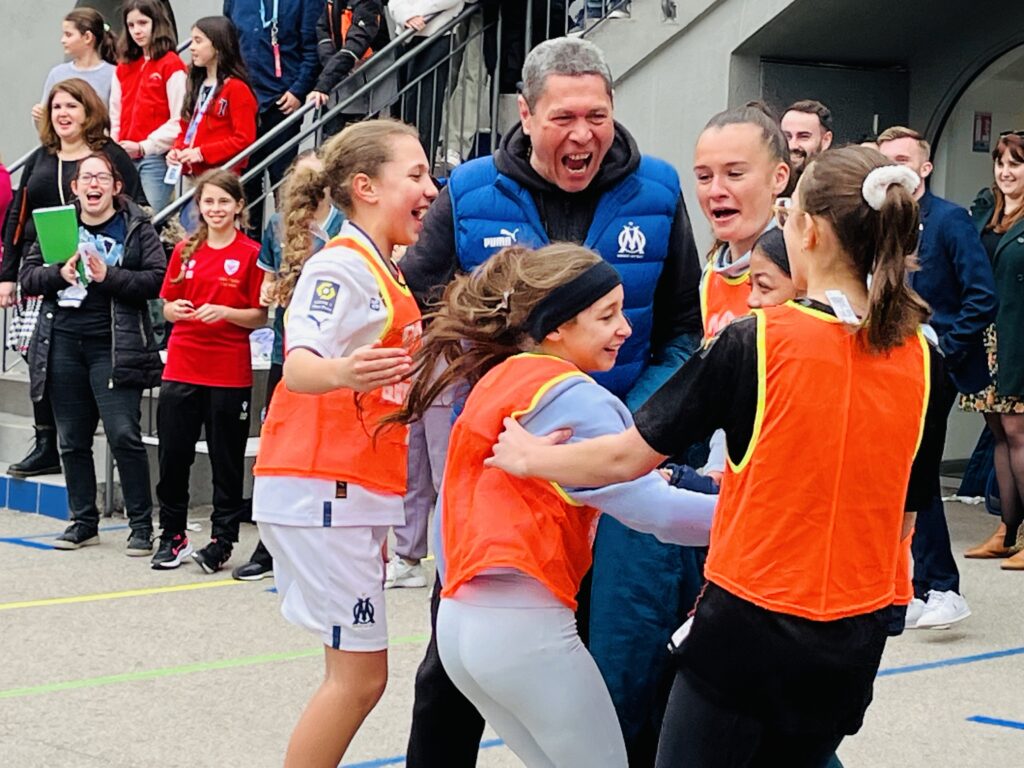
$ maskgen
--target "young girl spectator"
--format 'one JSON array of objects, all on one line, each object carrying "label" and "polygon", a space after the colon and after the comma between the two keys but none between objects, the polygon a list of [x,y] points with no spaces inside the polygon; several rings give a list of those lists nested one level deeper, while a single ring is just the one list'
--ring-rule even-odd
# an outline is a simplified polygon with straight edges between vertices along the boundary
[{"label": "young girl spectator", "polygon": [[[283,208],[309,220],[310,240],[308,255],[318,252],[339,232],[344,221],[344,215],[335,207],[327,190],[321,190],[315,209],[311,214],[306,207],[307,201],[304,197],[313,188],[309,182],[323,172],[323,165],[316,149],[309,149],[300,153],[286,175],[283,188]],[[261,290],[261,305],[269,307],[276,303],[277,281],[282,271],[282,250],[285,239],[285,224],[281,213],[274,213],[266,227],[257,264],[264,271]],[[284,320],[286,305],[277,304],[274,315],[274,339],[263,414],[268,413],[274,390],[282,377],[283,366]],[[232,577],[240,580],[257,580],[272,575],[272,557],[261,540],[248,561],[233,570]],[[289,266],[288,280],[294,281],[301,270],[304,260],[296,259]]]},{"label": "young girl spectator", "polygon": [[116,40],[106,24],[101,14],[92,8],[82,7],[72,11],[65,16],[62,25],[61,43],[65,54],[71,60],[52,67],[43,86],[41,102],[32,107],[32,118],[38,123],[46,117],[48,98],[54,85],[69,78],[80,78],[89,84],[105,106],[109,104],[115,67],[117,60]]},{"label": "young girl spectator", "polygon": [[[126,554],[144,557],[152,552],[152,503],[148,457],[141,437],[140,406],[143,389],[159,385],[162,364],[153,344],[147,301],[157,297],[166,267],[166,258],[158,236],[148,218],[135,203],[121,195],[123,185],[116,167],[106,154],[95,153],[80,161],[72,183],[80,223],[78,252],[57,268],[44,263],[38,243],[32,245],[19,277],[25,294],[43,296],[39,322],[29,348],[30,391],[35,400],[49,387],[54,392],[53,407],[65,471],[71,524],[53,544],[58,549],[74,549],[98,542],[99,517],[92,448],[97,422],[102,419],[105,437],[115,457],[130,528]],[[84,288],[84,296],[78,304],[58,299],[70,287]],[[79,283],[78,264],[83,261],[90,281],[84,287]]]},{"label": "young girl spectator", "polygon": [[[415,243],[422,228],[422,219],[436,192],[415,128],[392,120],[370,120],[349,126],[323,146],[323,174],[289,186],[295,206],[287,209],[284,266],[276,288],[277,300],[286,306],[284,379],[278,386],[265,423],[255,469],[253,517],[274,560],[275,577],[285,618],[316,633],[325,646],[326,676],[293,731],[284,763],[289,768],[336,767],[358,728],[384,691],[387,675],[387,625],[383,600],[384,567],[381,553],[388,527],[404,522],[403,497],[406,489],[407,429],[394,425],[377,433],[378,420],[398,411],[409,385],[399,382],[410,370],[409,349],[419,341],[421,313],[391,257],[394,246]],[[310,258],[310,218],[326,188],[349,219],[328,246]]]},{"label": "young girl spectator", "polygon": [[400,418],[406,421],[421,417],[438,395],[457,383],[472,388],[452,431],[439,508],[441,544],[437,554],[443,586],[436,631],[440,660],[456,685],[526,765],[627,766],[626,748],[610,696],[599,671],[577,634],[574,612],[580,584],[591,563],[591,547],[599,512],[608,512],[627,525],[682,545],[706,546],[716,497],[672,488],[654,472],[625,485],[587,490],[564,489],[545,482],[517,480],[501,470],[483,466],[506,416],[521,420],[526,429],[543,435],[554,428],[569,428],[576,439],[622,431],[633,423],[624,404],[582,372],[610,370],[631,330],[623,311],[623,290],[619,273],[596,254],[577,245],[558,243],[536,250],[506,248],[469,275],[456,278],[430,320],[414,371],[432,373],[441,362],[441,374],[416,378]]},{"label": "young girl spectator", "polygon": [[[7,214],[4,229],[4,258],[0,266],[0,303],[14,301],[15,289],[22,258],[36,239],[34,222],[30,213],[35,209],[70,204],[74,198],[71,187],[79,162],[96,151],[109,157],[123,182],[122,195],[142,206],[146,203],[135,167],[124,151],[108,138],[109,120],[107,110],[93,88],[83,79],[72,78],[54,85],[46,101],[47,120],[40,122],[41,145],[26,161],[16,197]],[[18,478],[60,472],[55,426],[48,390],[33,395],[35,427],[35,446],[25,459],[9,466],[8,473]],[[24,297],[16,312],[21,312],[25,322],[35,322],[31,306],[39,304],[35,298]]]},{"label": "young girl spectator", "polygon": [[[192,27],[190,51],[192,61],[188,75],[188,86],[181,115],[180,132],[166,159],[167,165],[180,168],[180,173],[191,178],[197,177],[207,170],[222,165],[255,140],[257,103],[249,84],[249,76],[240,55],[237,32],[231,22],[222,15],[200,18]],[[243,160],[233,169],[238,173],[246,166]]]},{"label": "young girl spectator", "polygon": [[173,187],[164,183],[166,168],[165,156],[181,130],[180,119],[186,91],[187,68],[176,52],[176,35],[158,0],[128,0],[122,7],[124,30],[120,43],[121,62],[117,66],[110,97],[111,138],[118,143],[135,162],[148,200],[155,211],[160,211],[168,204]]},{"label": "young girl spectator", "polygon": [[[260,303],[261,274],[256,264],[260,245],[239,231],[245,204],[240,179],[229,171],[214,169],[201,176],[196,184],[196,196],[201,222],[195,235],[179,244],[172,255],[160,294],[165,299],[164,318],[174,324],[169,340],[157,414],[160,477],[156,489],[160,510],[161,544],[152,560],[153,569],[177,568],[189,553],[206,573],[216,573],[230,557],[238,532],[243,506],[244,458],[250,423],[252,375],[249,331],[265,325],[267,310]],[[211,541],[194,555],[186,533],[190,470],[195,458],[196,444],[204,427],[214,483]]]},{"label": "young girl spectator", "polygon": [[1001,567],[1006,570],[1024,570],[1024,552],[1014,554],[1024,515],[1020,494],[1024,488],[1024,338],[1021,333],[1024,316],[1024,306],[1018,278],[1024,266],[1024,131],[1002,133],[992,154],[994,165],[994,182],[991,189],[981,190],[970,211],[993,265],[999,303],[995,324],[987,332],[989,363],[994,383],[981,394],[963,398],[964,409],[982,412],[995,440],[995,470],[1001,505],[1002,522],[988,540],[964,553],[969,558],[1006,558]]},{"label": "young girl spectator", "polygon": [[763,232],[774,224],[772,208],[776,198],[785,188],[789,178],[788,147],[780,128],[759,105],[754,104],[725,111],[713,116],[699,137],[695,150],[694,163],[698,200],[703,213],[711,224],[716,240],[701,279],[701,306],[705,338],[712,337],[732,320],[747,313],[747,298],[750,291],[749,266],[751,248]]},{"label": "young girl spectator", "polygon": [[[491,463],[519,475],[586,486],[634,478],[718,427],[727,431],[729,462],[716,513],[705,574],[708,579],[688,634],[677,651],[678,669],[661,734],[657,765],[780,765],[811,768],[825,764],[845,734],[858,732],[867,707],[896,601],[910,599],[910,574],[904,557],[916,507],[931,501],[929,478],[938,456],[915,456],[926,420],[938,406],[929,396],[929,380],[941,371],[941,357],[925,340],[921,326],[929,310],[905,282],[907,258],[916,246],[919,222],[913,194],[919,177],[870,149],[849,147],[820,154],[802,176],[789,207],[780,211],[794,283],[806,299],[755,311],[729,325],[702,354],[693,356],[636,414],[636,427],[620,434],[567,446],[543,444],[509,419]],[[833,397],[808,396],[808,381],[819,390],[844,394]]]}]

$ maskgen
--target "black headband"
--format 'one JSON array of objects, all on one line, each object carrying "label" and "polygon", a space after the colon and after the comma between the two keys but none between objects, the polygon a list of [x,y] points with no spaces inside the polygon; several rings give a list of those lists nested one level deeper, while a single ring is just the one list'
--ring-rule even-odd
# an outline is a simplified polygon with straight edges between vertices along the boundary
[{"label": "black headband", "polygon": [[526,330],[535,341],[540,342],[551,332],[574,317],[619,285],[622,281],[619,272],[604,260],[595,264],[568,282],[554,289],[534,307],[526,321]]},{"label": "black headband", "polygon": [[774,227],[761,235],[756,242],[754,247],[762,251],[787,277],[792,276],[783,231],[780,227]]}]

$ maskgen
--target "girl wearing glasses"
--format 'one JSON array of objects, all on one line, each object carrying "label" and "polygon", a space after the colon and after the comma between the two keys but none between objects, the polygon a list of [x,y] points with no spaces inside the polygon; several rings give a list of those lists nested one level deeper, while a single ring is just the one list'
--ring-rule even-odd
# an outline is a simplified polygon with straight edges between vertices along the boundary
[{"label": "girl wearing glasses", "polygon": [[[98,515],[92,445],[98,420],[102,419],[104,432],[116,459],[130,527],[126,555],[143,556],[152,550],[152,504],[148,458],[141,439],[140,408],[142,389],[159,384],[162,365],[153,343],[147,301],[157,297],[167,261],[157,234],[148,218],[135,203],[122,195],[123,183],[118,169],[106,154],[94,153],[80,161],[71,185],[79,220],[79,250],[61,265],[45,265],[38,242],[32,245],[19,277],[24,293],[43,296],[39,320],[29,348],[30,394],[37,402],[48,388],[53,393],[52,402],[66,478],[71,525],[53,542],[56,549],[70,550],[98,543]],[[80,274],[82,264],[89,282],[82,284]]]},{"label": "girl wearing glasses", "polygon": [[860,729],[890,625],[902,623],[894,604],[910,601],[911,585],[904,555],[916,508],[930,501],[931,452],[916,456],[925,425],[936,418],[928,387],[942,362],[920,330],[929,309],[905,282],[906,259],[916,246],[919,215],[912,193],[920,181],[911,170],[890,164],[878,151],[852,146],[819,155],[802,175],[791,206],[780,214],[795,288],[806,298],[756,310],[726,327],[701,355],[694,355],[635,415],[635,427],[623,433],[562,446],[530,435],[509,419],[490,463],[518,475],[589,487],[635,478],[719,427],[726,431],[729,459],[712,529],[705,586],[687,635],[678,641],[676,675],[661,733],[657,765],[785,765],[792,768],[824,766],[844,736]]},{"label": "girl wearing glasses", "polygon": [[989,539],[964,553],[969,558],[1006,558],[1001,567],[1005,570],[1024,570],[1024,551],[1014,552],[1024,516],[1021,495],[1024,490],[1024,339],[1020,332],[1024,317],[1024,301],[1021,297],[1020,273],[1024,270],[1024,131],[1002,133],[992,154],[994,162],[994,182],[992,188],[982,190],[970,211],[992,262],[999,302],[995,324],[987,332],[989,363],[994,383],[981,394],[963,398],[964,410],[983,412],[995,440],[995,470],[1000,493],[1002,523]]}]

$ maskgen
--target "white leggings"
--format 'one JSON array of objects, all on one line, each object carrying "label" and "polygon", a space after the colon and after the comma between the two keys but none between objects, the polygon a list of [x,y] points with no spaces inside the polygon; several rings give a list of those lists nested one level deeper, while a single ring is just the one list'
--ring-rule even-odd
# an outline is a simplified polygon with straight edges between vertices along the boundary
[{"label": "white leggings", "polygon": [[473,703],[507,745],[530,768],[627,768],[627,758],[621,729],[608,691],[595,662],[578,637],[574,612],[558,601],[540,582],[521,574],[480,575],[461,587],[454,597],[441,599],[436,628],[437,645],[442,664],[457,688]]}]

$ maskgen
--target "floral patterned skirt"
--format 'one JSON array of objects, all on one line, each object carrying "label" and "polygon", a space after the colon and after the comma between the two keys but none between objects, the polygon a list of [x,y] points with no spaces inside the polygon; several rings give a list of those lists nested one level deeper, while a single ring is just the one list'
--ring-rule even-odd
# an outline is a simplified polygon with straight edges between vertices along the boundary
[{"label": "floral patterned skirt", "polygon": [[1012,396],[997,395],[995,382],[998,382],[997,339],[994,325],[990,325],[985,332],[985,344],[988,360],[989,370],[994,383],[977,394],[962,395],[960,399],[960,408],[967,412],[1020,414],[1024,413],[1024,398]]}]

